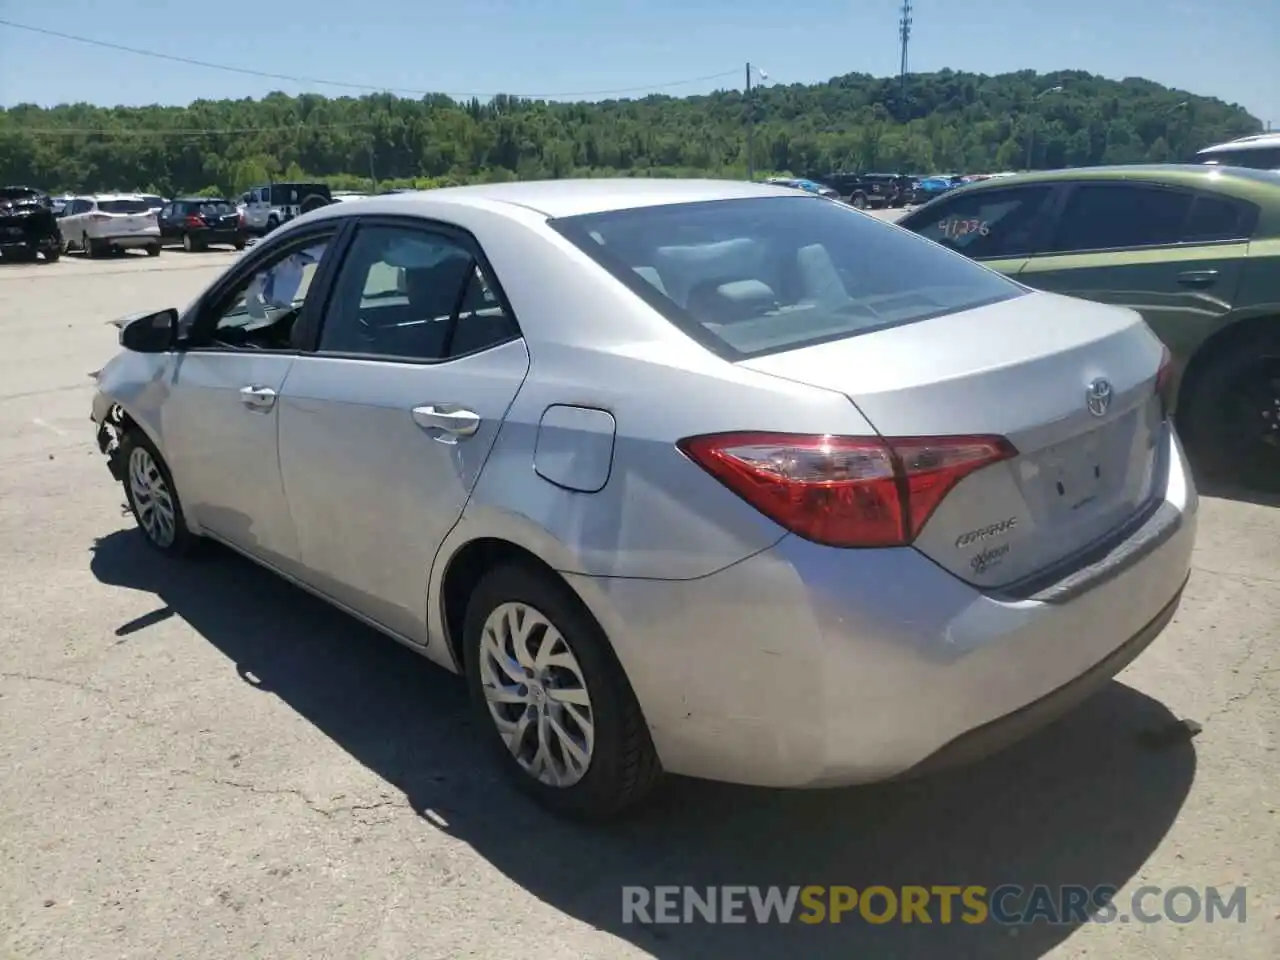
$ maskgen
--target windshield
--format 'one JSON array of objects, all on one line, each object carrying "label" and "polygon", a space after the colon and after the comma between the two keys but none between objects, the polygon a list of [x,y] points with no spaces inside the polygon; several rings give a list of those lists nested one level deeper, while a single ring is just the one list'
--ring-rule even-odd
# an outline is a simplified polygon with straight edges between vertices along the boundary
[{"label": "windshield", "polygon": [[151,208],[147,201],[143,199],[116,199],[114,200],[102,200],[98,202],[98,209],[102,212],[112,214],[132,214],[147,213]]},{"label": "windshield", "polygon": [[916,235],[822,198],[795,196],[667,205],[551,220],[551,225],[683,330],[726,359],[743,359],[936,317],[1023,295],[1024,287]]}]

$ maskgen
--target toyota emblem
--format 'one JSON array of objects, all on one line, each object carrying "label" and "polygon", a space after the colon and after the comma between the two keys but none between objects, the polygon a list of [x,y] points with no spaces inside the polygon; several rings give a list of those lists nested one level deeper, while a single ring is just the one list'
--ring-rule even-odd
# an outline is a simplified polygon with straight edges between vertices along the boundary
[{"label": "toyota emblem", "polygon": [[1096,417],[1103,417],[1109,409],[1113,395],[1112,387],[1109,381],[1104,378],[1096,378],[1089,383],[1086,394],[1086,401],[1089,412]]}]

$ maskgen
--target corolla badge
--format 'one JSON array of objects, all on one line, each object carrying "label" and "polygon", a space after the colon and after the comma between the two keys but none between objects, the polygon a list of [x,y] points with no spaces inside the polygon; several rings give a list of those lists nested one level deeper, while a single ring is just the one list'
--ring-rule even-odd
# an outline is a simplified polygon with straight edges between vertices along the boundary
[{"label": "corolla badge", "polygon": [[1107,412],[1113,399],[1113,390],[1109,381],[1104,378],[1096,378],[1089,383],[1086,392],[1086,402],[1089,412],[1096,417],[1103,417]]}]

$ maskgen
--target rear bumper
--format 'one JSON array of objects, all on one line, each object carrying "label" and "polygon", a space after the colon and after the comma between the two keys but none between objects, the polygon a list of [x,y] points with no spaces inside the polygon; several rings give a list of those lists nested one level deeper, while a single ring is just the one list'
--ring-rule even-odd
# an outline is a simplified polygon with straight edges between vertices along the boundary
[{"label": "rear bumper", "polygon": [[1154,639],[1173,616],[1190,568],[1199,502],[1176,437],[1166,434],[1171,466],[1159,511],[1167,527],[1137,550],[1118,544],[1108,572],[1092,569],[1087,589],[1040,593],[1028,598],[999,597],[982,592],[946,572],[915,550],[833,550],[792,537],[713,576],[687,581],[567,577],[603,623],[641,703],[665,768],[676,773],[768,786],[828,786],[881,780],[956,762],[1000,747],[1048,722],[1097,689]]},{"label": "rear bumper", "polygon": [[193,240],[206,244],[233,244],[242,242],[246,239],[247,233],[239,230],[192,230],[187,232]]},{"label": "rear bumper", "polygon": [[4,230],[0,230],[0,249],[36,249],[41,251],[61,248],[61,237],[57,234],[43,234],[25,232],[17,234],[11,234]]},{"label": "rear bumper", "polygon": [[126,248],[146,247],[159,244],[162,240],[158,232],[132,233],[120,235],[112,235],[108,234],[97,236],[90,236],[91,241],[117,247]]}]

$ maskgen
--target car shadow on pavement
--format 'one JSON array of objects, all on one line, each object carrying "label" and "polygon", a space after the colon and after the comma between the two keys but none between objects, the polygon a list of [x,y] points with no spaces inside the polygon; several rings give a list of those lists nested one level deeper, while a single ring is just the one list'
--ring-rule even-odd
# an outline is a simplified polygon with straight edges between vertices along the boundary
[{"label": "car shadow on pavement", "polygon": [[943,924],[935,907],[930,924],[871,924],[853,914],[837,925],[624,923],[622,886],[799,885],[902,886],[1036,884],[1121,887],[1136,874],[1173,823],[1193,782],[1197,759],[1187,739],[1152,737],[1175,722],[1163,705],[1116,681],[1065,720],[996,757],[956,772],[910,783],[814,792],[751,789],[673,778],[654,804],[620,825],[587,828],[556,820],[504,784],[485,752],[489,745],[469,718],[464,687],[457,678],[225,549],[215,548],[199,561],[170,562],[149,549],[133,529],[105,536],[95,546],[91,569],[101,583],[154,594],[165,607],[114,629],[117,637],[134,635],[167,614],[178,616],[235,663],[241,679],[287,704],[362,764],[402,792],[426,829],[439,829],[466,843],[520,887],[565,914],[628,941],[656,957],[935,957],[1015,960],[1038,957],[1069,936],[1079,923],[1022,926]]}]

